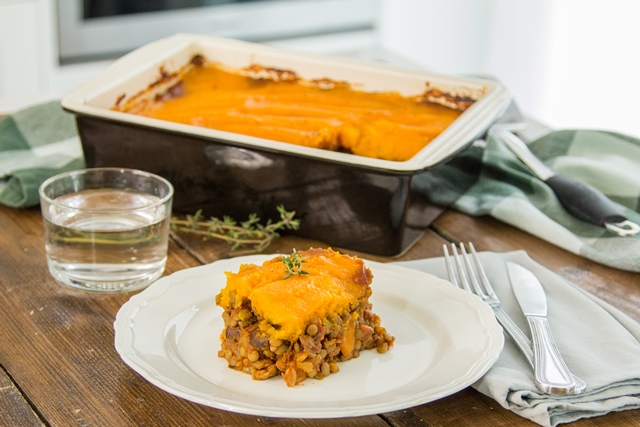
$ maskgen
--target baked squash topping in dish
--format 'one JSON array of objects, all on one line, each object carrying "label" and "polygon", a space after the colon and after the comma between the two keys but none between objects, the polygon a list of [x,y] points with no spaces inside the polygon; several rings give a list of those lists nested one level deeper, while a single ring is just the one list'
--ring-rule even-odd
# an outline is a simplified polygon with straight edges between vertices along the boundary
[{"label": "baked squash topping in dish", "polygon": [[[143,116],[310,147],[344,152],[367,157],[398,161],[407,161],[446,129],[475,100],[468,98],[451,96],[428,86],[424,93],[414,96],[403,96],[396,92],[367,92],[356,89],[346,82],[339,82],[324,78],[310,81],[303,80],[293,71],[262,67],[256,64],[240,69],[231,69],[215,63],[209,63],[198,55],[179,77],[179,82],[146,102],[135,97],[128,102],[116,105],[113,109]],[[163,73],[164,78],[175,77]]]},{"label": "baked squash topping in dish", "polygon": [[220,336],[222,344],[218,356],[226,359],[230,368],[250,374],[254,380],[262,380],[278,375],[282,376],[289,388],[309,378],[321,379],[339,370],[337,363],[358,357],[362,350],[376,349],[382,354],[393,346],[394,338],[382,327],[379,316],[373,313],[369,300],[373,276],[362,260],[328,249],[310,249],[287,256],[278,256],[260,265],[242,264],[238,272],[227,272],[227,284],[216,298],[216,304],[223,308],[224,329]]}]

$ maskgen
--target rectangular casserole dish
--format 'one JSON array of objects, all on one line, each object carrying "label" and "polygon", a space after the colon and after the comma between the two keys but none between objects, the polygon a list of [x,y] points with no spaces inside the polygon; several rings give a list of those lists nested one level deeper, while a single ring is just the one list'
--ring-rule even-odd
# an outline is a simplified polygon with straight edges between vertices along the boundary
[{"label": "rectangular casserole dish", "polygon": [[[141,169],[158,174],[170,180],[175,187],[175,212],[190,213],[202,208],[206,215],[221,217],[226,214],[242,221],[252,212],[264,219],[277,217],[276,206],[282,204],[289,210],[295,210],[302,223],[297,234],[322,241],[332,246],[386,256],[399,255],[409,248],[435,218],[475,181],[480,167],[480,150],[471,145],[502,113],[510,100],[510,93],[497,82],[400,69],[386,65],[285,51],[263,45],[206,36],[180,34],[147,45],[123,57],[62,100],[62,107],[75,115],[88,167],[115,166]],[[395,91],[407,96],[422,94],[428,86],[446,95],[434,102],[444,102],[457,96],[476,100],[443,132],[412,158],[402,162],[371,158],[296,145],[144,117],[112,110],[113,106],[143,92],[151,97],[172,85],[171,78],[196,55],[202,55],[209,61],[239,68],[254,64],[293,71],[304,79],[328,79],[347,82],[364,91]]]}]

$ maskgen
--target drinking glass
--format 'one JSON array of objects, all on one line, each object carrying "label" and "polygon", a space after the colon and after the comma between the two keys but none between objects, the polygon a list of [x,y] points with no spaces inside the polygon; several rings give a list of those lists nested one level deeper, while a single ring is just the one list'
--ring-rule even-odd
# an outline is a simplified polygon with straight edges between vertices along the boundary
[{"label": "drinking glass", "polygon": [[73,288],[97,292],[126,292],[144,288],[161,276],[164,270],[166,261],[173,194],[173,188],[169,181],[159,176],[143,171],[119,168],[89,168],[60,174],[45,181],[39,188],[41,207],[45,231],[47,261],[50,273],[58,281]]}]

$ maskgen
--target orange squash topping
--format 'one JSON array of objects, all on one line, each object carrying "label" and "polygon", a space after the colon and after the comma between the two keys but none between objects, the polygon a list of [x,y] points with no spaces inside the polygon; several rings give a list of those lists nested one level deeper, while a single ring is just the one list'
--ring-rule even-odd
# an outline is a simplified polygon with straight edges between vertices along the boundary
[{"label": "orange squash topping", "polygon": [[280,374],[288,386],[293,386],[308,378],[321,379],[339,370],[336,363],[358,357],[361,350],[376,348],[381,354],[393,346],[394,340],[380,324],[380,318],[372,312],[368,298],[371,294],[370,284],[373,276],[362,260],[328,249],[312,249],[292,254],[298,262],[294,265],[281,256],[265,262],[261,266],[243,263],[238,272],[227,272],[227,283],[215,300],[224,310],[223,316],[225,327],[221,335],[222,346],[219,355],[227,360],[229,367],[251,374],[254,379],[264,379]]},{"label": "orange squash topping", "polygon": [[260,267],[253,265],[242,265],[238,273],[227,272],[227,286],[221,291],[220,305],[224,307],[231,304],[230,293],[235,295],[235,307],[239,307],[244,300],[250,300],[254,313],[278,328],[270,327],[268,331],[273,338],[291,339],[303,333],[312,318],[324,318],[330,313],[343,311],[363,297],[373,276],[362,260],[330,250],[314,250],[299,252],[305,261],[304,269],[308,274],[300,275],[295,274],[285,279],[286,268],[280,257],[267,261]]},{"label": "orange squash topping", "polygon": [[119,106],[115,109],[149,117],[310,147],[345,152],[367,157],[398,161],[410,159],[449,126],[470,103],[461,104],[461,109],[450,108],[428,101],[428,96],[405,97],[395,92],[367,92],[353,89],[349,84],[323,79],[309,82],[301,81],[293,71],[264,68],[256,65],[237,71],[229,71],[215,64],[201,63],[184,73],[179,84],[153,101]]}]

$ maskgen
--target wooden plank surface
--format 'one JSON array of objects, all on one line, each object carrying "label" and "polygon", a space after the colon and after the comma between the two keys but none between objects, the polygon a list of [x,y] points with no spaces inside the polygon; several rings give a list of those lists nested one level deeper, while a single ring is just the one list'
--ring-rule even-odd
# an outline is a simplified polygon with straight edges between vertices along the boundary
[{"label": "wooden plank surface", "polygon": [[35,412],[31,407],[20,390],[9,376],[4,368],[0,366],[0,425],[17,427],[26,426],[43,426],[45,425]]},{"label": "wooden plank surface", "polygon": [[[0,404],[13,402],[16,409],[0,411],[0,425],[20,425],[13,422],[16,417],[27,425],[146,426],[204,425],[273,426],[456,426],[460,425],[493,426],[536,425],[500,407],[495,401],[469,388],[448,397],[417,407],[385,414],[336,420],[268,418],[237,414],[195,404],[171,395],[150,384],[121,361],[113,346],[113,323],[116,313],[130,295],[100,295],[67,289],[53,280],[48,273],[45,260],[42,221],[38,208],[20,210],[0,207],[0,254],[0,321],[3,326],[0,345],[1,385]],[[635,319],[640,321],[640,296],[639,275],[612,269],[585,260],[489,218],[473,218],[454,212],[446,212],[401,259],[405,260],[441,256],[442,244],[448,241],[473,241],[479,250],[508,251],[525,248],[533,259],[614,305]],[[172,239],[166,274],[231,256],[226,245],[180,234]],[[640,409],[575,422],[571,426],[625,426],[640,422]],[[290,235],[277,241],[266,252],[274,253],[325,245]],[[395,259],[358,254],[369,259],[389,262]]]},{"label": "wooden plank surface", "polygon": [[[4,235],[0,242],[0,270],[2,274],[2,292],[0,296],[0,323],[3,327],[0,361],[49,425],[142,426],[175,426],[179,425],[200,426],[224,425],[261,426],[267,425],[288,426],[299,425],[299,419],[268,419],[222,411],[188,402],[163,391],[150,384],[121,361],[114,348],[114,336],[112,324],[121,305],[129,299],[129,294],[94,294],[65,288],[51,278],[46,268],[41,218],[38,209],[16,210],[0,206],[0,227]],[[172,242],[166,274],[201,264],[187,252]],[[388,426],[386,422],[378,416],[345,419],[341,424],[347,426]],[[334,426],[331,420],[304,420],[304,426]],[[13,425],[3,415],[0,425]]]}]

